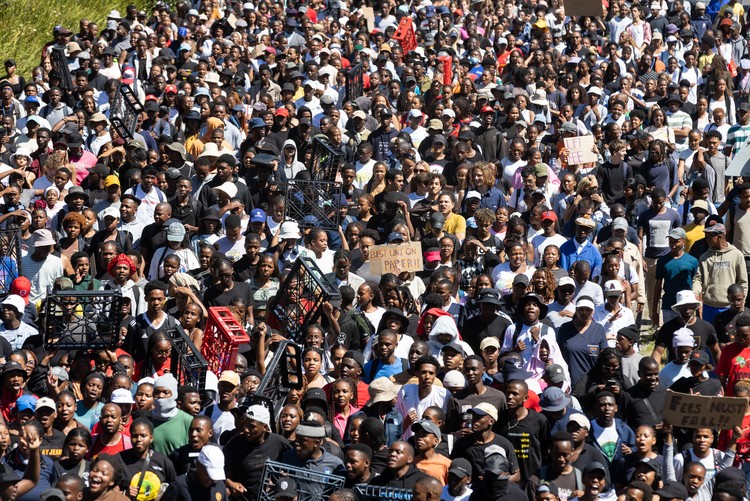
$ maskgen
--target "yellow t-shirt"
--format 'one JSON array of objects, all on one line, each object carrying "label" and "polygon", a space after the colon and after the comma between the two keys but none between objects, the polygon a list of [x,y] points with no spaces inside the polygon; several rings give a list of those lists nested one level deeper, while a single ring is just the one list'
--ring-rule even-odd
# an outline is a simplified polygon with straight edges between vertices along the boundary
[{"label": "yellow t-shirt", "polygon": [[685,252],[689,252],[693,244],[697,241],[705,237],[704,232],[704,225],[698,225],[694,222],[682,227],[686,232],[687,237],[685,247]]},{"label": "yellow t-shirt", "polygon": [[444,223],[443,231],[456,235],[459,233],[466,234],[466,221],[464,217],[455,213],[451,213]]}]

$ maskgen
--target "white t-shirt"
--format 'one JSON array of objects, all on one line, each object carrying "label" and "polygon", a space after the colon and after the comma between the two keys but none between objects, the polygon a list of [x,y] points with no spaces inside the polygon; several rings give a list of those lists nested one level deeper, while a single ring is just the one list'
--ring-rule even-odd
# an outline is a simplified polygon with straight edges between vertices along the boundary
[{"label": "white t-shirt", "polygon": [[618,436],[614,420],[610,426],[605,428],[600,426],[597,420],[592,420],[591,423],[593,435],[599,445],[602,452],[610,461],[615,457],[618,440]]}]

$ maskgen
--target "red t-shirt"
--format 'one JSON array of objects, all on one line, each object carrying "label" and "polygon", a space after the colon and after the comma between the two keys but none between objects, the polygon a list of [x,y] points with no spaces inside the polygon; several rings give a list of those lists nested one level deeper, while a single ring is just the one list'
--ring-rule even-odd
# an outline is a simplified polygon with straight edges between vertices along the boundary
[{"label": "red t-shirt", "polygon": [[728,396],[733,396],[733,387],[736,382],[742,379],[750,379],[750,347],[744,347],[738,343],[734,342],[726,346],[722,352],[717,369],[717,374],[721,377],[726,377],[725,394]]},{"label": "red t-shirt", "polygon": [[104,443],[101,435],[95,435],[93,438],[93,443],[92,448],[89,453],[89,459],[95,459],[100,454],[118,455],[118,453],[132,448],[131,441],[129,437],[121,433],[120,435],[120,439],[116,445],[108,445]]}]

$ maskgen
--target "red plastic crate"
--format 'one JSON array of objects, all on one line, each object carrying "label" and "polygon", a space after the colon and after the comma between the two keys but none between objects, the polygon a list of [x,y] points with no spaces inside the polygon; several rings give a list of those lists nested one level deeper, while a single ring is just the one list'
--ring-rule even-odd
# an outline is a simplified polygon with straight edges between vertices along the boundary
[{"label": "red plastic crate", "polygon": [[234,369],[240,345],[249,343],[251,339],[227,307],[210,307],[201,348],[201,352],[208,364],[208,368],[218,376],[224,371]]}]

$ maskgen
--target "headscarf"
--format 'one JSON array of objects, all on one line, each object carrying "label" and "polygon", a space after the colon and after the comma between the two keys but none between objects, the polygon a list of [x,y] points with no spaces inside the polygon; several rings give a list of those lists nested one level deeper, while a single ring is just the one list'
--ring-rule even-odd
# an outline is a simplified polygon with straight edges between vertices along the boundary
[{"label": "headscarf", "polygon": [[181,272],[177,272],[171,276],[169,280],[169,284],[178,287],[189,287],[195,290],[200,290],[200,285],[194,277],[187,273]]},{"label": "headscarf", "polygon": [[133,260],[125,254],[121,253],[116,256],[111,261],[108,266],[108,273],[112,276],[114,276],[114,269],[118,264],[124,263],[129,266],[131,275],[135,273],[137,268]]}]

